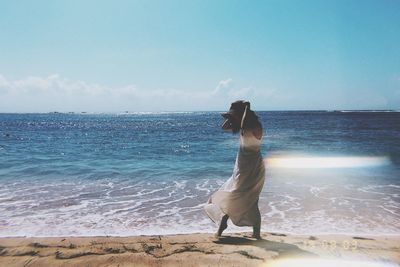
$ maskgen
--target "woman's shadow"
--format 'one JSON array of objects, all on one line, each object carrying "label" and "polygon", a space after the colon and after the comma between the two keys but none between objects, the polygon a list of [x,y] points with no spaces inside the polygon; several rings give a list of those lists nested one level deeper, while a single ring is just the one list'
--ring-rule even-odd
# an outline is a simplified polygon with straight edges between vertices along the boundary
[{"label": "woman's shadow", "polygon": [[285,257],[299,256],[302,257],[318,257],[318,255],[305,250],[300,249],[298,246],[291,244],[280,242],[265,240],[267,239],[256,240],[244,237],[228,236],[221,236],[218,240],[213,242],[217,244],[238,245],[246,245],[255,246],[263,249],[267,251],[272,251],[278,253],[278,258]]}]

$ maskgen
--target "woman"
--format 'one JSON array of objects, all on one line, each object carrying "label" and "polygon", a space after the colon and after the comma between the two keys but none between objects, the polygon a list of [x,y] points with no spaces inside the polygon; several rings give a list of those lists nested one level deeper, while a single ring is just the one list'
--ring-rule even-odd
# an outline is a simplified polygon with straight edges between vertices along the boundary
[{"label": "woman", "polygon": [[265,170],[262,157],[260,151],[260,147],[262,139],[262,126],[255,113],[250,110],[250,102],[238,101],[231,104],[230,111],[221,115],[226,119],[221,127],[225,130],[230,130],[234,133],[240,133],[240,147],[237,156],[232,176],[224,183],[220,189],[211,196],[205,206],[205,210],[208,215],[215,223],[219,223],[219,228],[217,234],[219,238],[227,227],[227,220],[230,218],[233,223],[238,226],[253,226],[253,238],[261,239],[260,230],[261,222],[261,218],[258,206],[258,200],[264,183],[265,175]]}]

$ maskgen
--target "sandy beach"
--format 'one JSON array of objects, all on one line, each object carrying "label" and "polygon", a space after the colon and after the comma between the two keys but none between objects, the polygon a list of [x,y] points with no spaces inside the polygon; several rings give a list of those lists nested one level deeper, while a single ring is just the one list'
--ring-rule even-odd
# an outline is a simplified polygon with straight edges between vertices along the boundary
[{"label": "sandy beach", "polygon": [[[364,262],[354,266],[370,266],[366,262],[371,262],[371,266],[397,266],[400,262],[400,236],[374,237],[349,236],[341,235],[319,235],[315,236],[303,235],[288,235],[276,233],[262,233],[263,240],[256,240],[249,237],[251,233],[241,233],[239,234],[227,234],[218,239],[211,234],[196,234],[123,237],[20,237],[0,238],[0,266],[121,266],[266,266],[290,266],[290,260],[298,263],[308,259],[318,265],[307,264],[311,266],[326,266],[323,261],[339,260],[334,266],[352,266],[348,262],[355,263]],[[379,265],[383,262],[387,265]]]}]

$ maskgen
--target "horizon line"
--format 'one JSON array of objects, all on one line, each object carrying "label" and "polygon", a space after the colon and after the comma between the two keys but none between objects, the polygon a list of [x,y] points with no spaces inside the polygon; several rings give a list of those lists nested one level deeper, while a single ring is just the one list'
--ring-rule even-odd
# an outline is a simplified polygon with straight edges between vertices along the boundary
[{"label": "horizon line", "polygon": [[[125,114],[129,115],[130,114],[163,113],[188,113],[221,112],[225,112],[225,110],[178,110],[170,111],[164,110],[166,111],[56,111],[34,112],[0,112],[0,114],[116,114],[121,115]],[[252,110],[258,112],[400,112],[400,109],[273,109],[269,110]]]}]

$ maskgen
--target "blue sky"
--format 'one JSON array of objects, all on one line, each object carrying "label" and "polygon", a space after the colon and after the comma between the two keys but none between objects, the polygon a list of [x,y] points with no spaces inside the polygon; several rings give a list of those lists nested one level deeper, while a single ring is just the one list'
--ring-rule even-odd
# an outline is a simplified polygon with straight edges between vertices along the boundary
[{"label": "blue sky", "polygon": [[142,111],[225,110],[231,101],[238,99],[250,100],[255,110],[330,109],[400,109],[400,1],[235,1],[73,1],[0,1],[0,112],[92,111],[97,112]]}]

